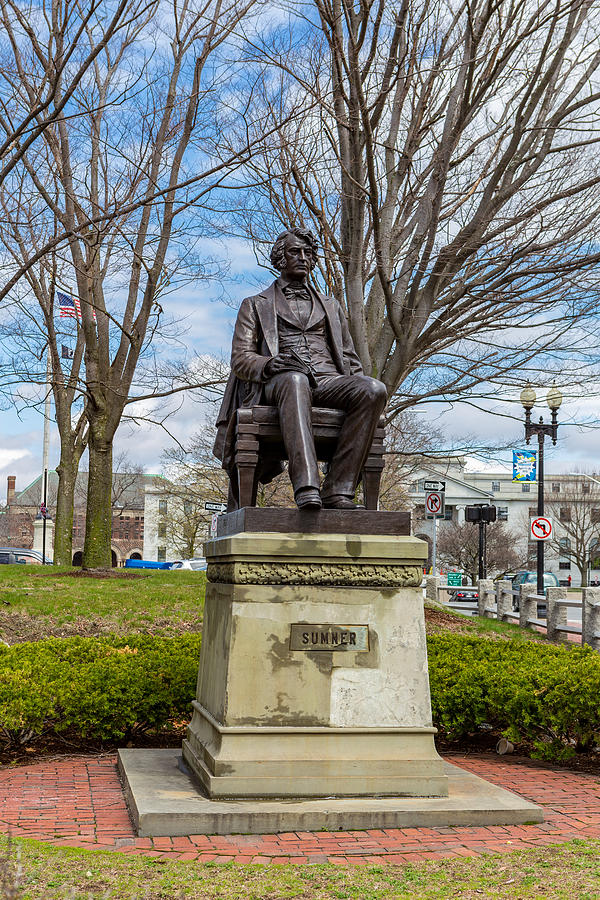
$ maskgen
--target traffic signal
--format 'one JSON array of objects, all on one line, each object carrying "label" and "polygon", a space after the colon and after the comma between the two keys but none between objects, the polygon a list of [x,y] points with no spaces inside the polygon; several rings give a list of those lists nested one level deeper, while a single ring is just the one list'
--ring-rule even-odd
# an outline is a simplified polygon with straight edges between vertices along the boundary
[{"label": "traffic signal", "polygon": [[475,523],[484,522],[488,523],[496,521],[496,515],[497,511],[495,506],[491,505],[474,505],[465,507],[465,521]]}]

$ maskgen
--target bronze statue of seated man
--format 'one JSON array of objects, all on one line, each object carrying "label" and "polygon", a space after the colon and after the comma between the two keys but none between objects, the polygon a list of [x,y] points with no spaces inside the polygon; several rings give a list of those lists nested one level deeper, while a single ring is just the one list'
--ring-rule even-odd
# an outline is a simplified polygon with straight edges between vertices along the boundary
[{"label": "bronze statue of seated man", "polygon": [[[288,457],[288,466],[296,503],[299,508],[355,509],[354,494],[387,398],[386,389],[381,381],[365,375],[351,338],[342,308],[336,300],[316,291],[307,280],[317,260],[317,240],[310,231],[294,228],[279,235],[272,249],[271,262],[281,276],[261,293],[243,300],[236,322],[232,345],[231,374],[217,422],[215,453],[222,461],[224,468],[231,470],[233,422],[236,409],[264,403],[278,407],[282,437]],[[346,415],[328,471],[321,486],[311,423],[311,407],[320,407],[343,410]]]}]

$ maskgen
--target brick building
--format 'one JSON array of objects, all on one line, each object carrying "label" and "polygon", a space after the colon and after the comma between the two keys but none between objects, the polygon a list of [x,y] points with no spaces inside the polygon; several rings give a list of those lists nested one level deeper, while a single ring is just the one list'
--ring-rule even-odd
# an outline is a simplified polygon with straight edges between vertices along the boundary
[{"label": "brick building", "polygon": [[[146,486],[153,484],[157,476],[151,474],[133,473],[114,473],[113,478],[112,503],[112,557],[114,566],[123,565],[127,558],[141,559],[144,545],[144,510]],[[40,476],[20,492],[16,490],[16,476],[7,476],[7,504],[0,517],[0,545],[28,548],[33,547],[34,521],[39,512],[42,493],[42,477]],[[85,528],[85,510],[88,472],[80,472],[77,478],[74,502],[73,545],[73,565],[81,565]],[[48,472],[47,505],[50,516],[54,519],[55,515],[58,477],[54,470]]]}]

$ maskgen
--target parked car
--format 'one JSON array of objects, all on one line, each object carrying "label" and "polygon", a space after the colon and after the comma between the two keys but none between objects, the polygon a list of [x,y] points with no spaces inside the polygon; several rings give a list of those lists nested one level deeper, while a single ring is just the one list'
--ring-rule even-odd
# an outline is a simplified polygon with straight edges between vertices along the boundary
[{"label": "parked car", "polygon": [[456,601],[461,602],[461,601],[468,602],[477,602],[479,598],[479,594],[477,590],[465,590],[465,588],[458,588],[451,593],[450,597],[452,602]]},{"label": "parked car", "polygon": [[172,568],[172,563],[162,562],[153,560],[133,559],[127,559],[125,562],[125,568],[132,569],[146,569],[163,570]]},{"label": "parked car", "polygon": [[[26,564],[43,565],[43,560],[42,553],[36,550],[26,548],[0,547],[0,564]],[[46,555],[45,562],[46,566],[52,564],[52,560]]]},{"label": "parked car", "polygon": [[207,562],[205,558],[194,558],[196,559],[178,560],[171,565],[172,570],[182,570],[205,571],[207,568]]},{"label": "parked car", "polygon": [[[513,577],[512,582],[513,591],[519,589],[522,584],[537,584],[537,572],[529,571],[523,571],[518,573]],[[545,597],[547,587],[556,587],[560,586],[558,577],[553,572],[544,572],[544,584],[543,593]],[[514,611],[519,611],[519,597],[513,597],[512,605]],[[545,604],[538,604],[538,611],[545,613]]]}]

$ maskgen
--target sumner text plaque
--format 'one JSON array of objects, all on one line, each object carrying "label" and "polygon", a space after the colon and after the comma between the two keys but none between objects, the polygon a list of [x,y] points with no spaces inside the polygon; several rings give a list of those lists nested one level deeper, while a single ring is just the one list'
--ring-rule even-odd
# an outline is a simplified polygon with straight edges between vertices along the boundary
[{"label": "sumner text plaque", "polygon": [[369,625],[323,624],[291,624],[290,643],[290,651],[344,651],[365,652],[369,651]]}]

